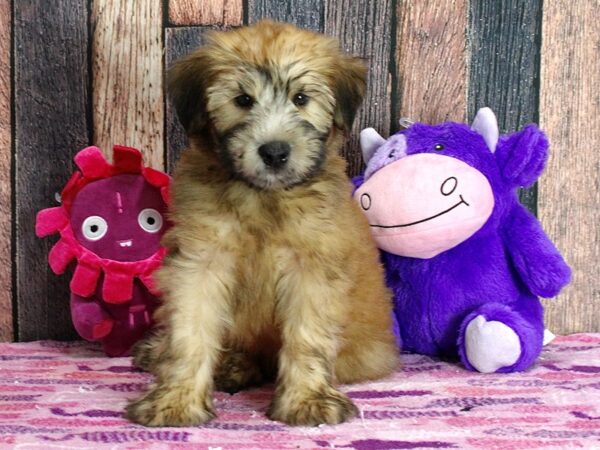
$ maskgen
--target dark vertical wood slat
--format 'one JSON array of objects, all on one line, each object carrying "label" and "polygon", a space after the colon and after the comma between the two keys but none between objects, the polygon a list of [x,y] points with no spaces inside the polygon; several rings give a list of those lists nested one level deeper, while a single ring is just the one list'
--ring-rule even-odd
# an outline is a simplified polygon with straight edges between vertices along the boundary
[{"label": "dark vertical wood slat", "polygon": [[391,34],[393,10],[391,0],[369,1],[341,0],[327,0],[325,7],[324,32],[339,39],[344,51],[363,58],[368,68],[367,90],[365,98],[343,151],[348,163],[348,172],[351,176],[359,174],[363,166],[358,139],[360,130],[366,127],[374,127],[384,136],[389,136],[391,119],[391,75],[390,70]]},{"label": "dark vertical wood slat", "polygon": [[423,123],[437,123],[450,120],[455,121],[464,121],[466,114],[466,33],[468,10],[467,0],[441,0],[433,2],[418,0],[403,0],[397,2],[396,62],[397,72],[397,85],[395,89],[398,102],[398,113],[394,118],[395,125],[399,117],[407,117]]},{"label": "dark vertical wood slat", "polygon": [[600,81],[600,47],[599,0],[583,0],[575,2],[566,0],[545,0],[543,8],[543,24],[540,101],[540,123],[550,137],[551,151],[546,170],[539,183],[538,209],[540,220],[573,269],[573,281],[557,299],[545,302],[547,327],[562,334],[577,332],[600,332],[600,281],[598,263],[600,252]]},{"label": "dark vertical wood slat", "polygon": [[[497,116],[501,132],[512,132],[529,123],[538,121],[539,101],[540,43],[541,36],[542,0],[509,0],[500,2],[492,0],[471,1],[470,8],[469,38],[471,53],[469,68],[468,103],[468,118],[473,119],[477,109],[486,106],[492,107]],[[521,190],[520,197],[523,204],[535,214],[536,208],[536,186]]]},{"label": "dark vertical wood slat", "polygon": [[[99,146],[108,157],[112,158],[112,148],[115,143],[140,149],[144,155],[145,164],[160,170],[164,169],[164,110],[162,78],[163,24],[162,2],[124,2],[117,0],[97,0],[92,2],[91,18],[93,34],[92,44],[93,80],[94,144]],[[128,17],[126,27],[121,20]]]},{"label": "dark vertical wood slat", "polygon": [[[165,35],[165,59],[166,71],[178,59],[184,56],[203,44],[203,34],[212,28],[206,27],[183,27],[181,28],[167,28]],[[167,96],[166,101],[167,105],[166,110],[167,157],[167,169],[171,174],[182,150],[187,146],[188,142],[184,130],[178,120],[174,109]]]},{"label": "dark vertical wood slat", "polygon": [[67,339],[76,337],[70,319],[68,283],[70,276],[55,276],[47,264],[47,255],[53,243],[50,239],[37,239],[34,233],[35,214],[42,208],[53,206],[55,193],[62,188],[73,171],[72,159],[74,154],[89,143],[88,119],[89,115],[88,70],[88,13],[86,0],[57,0],[50,3],[44,0],[14,1],[15,124],[16,174],[16,229],[17,245],[16,252],[18,328],[18,340],[53,339]]},{"label": "dark vertical wood slat", "polygon": [[323,31],[324,0],[296,0],[292,1],[288,0],[248,0],[247,9],[248,23],[252,24],[263,18],[269,18],[278,21],[290,22],[300,27],[310,29],[314,31]]},{"label": "dark vertical wood slat", "polygon": [[177,25],[211,25],[234,26],[241,25],[243,18],[243,4],[242,0],[168,0],[168,11],[170,24]]},{"label": "dark vertical wood slat", "polygon": [[11,147],[12,143],[11,132],[11,55],[10,51],[11,37],[11,18],[10,3],[3,0],[0,4],[0,268],[0,341],[11,341],[13,337],[12,294],[12,264],[11,221],[12,217],[11,204],[12,189],[11,182]]}]

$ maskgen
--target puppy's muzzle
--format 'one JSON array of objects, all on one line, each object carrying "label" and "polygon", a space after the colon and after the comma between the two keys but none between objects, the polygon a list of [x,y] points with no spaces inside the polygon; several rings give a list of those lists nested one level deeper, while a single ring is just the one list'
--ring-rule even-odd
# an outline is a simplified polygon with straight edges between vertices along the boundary
[{"label": "puppy's muzzle", "polygon": [[279,170],[287,164],[291,148],[288,143],[281,141],[272,141],[261,145],[258,149],[258,152],[265,165],[275,170]]}]

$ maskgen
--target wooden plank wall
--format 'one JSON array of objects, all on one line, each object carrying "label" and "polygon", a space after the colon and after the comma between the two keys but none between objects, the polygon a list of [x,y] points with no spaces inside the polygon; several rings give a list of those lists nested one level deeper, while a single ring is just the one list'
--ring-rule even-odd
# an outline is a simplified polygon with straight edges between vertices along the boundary
[{"label": "wooden plank wall", "polygon": [[[472,2],[470,6],[470,21],[468,30],[470,46],[470,70],[468,86],[468,116],[471,120],[481,106],[490,106],[497,114],[501,133],[516,130],[531,122],[538,122],[541,23],[542,19],[542,0],[506,0],[501,2]],[[537,187],[520,191],[521,201],[535,214]]]},{"label": "wooden plank wall", "polygon": [[496,111],[502,131],[512,131],[532,121],[540,122],[552,139],[552,152],[547,171],[538,187],[520,193],[523,204],[536,213],[576,271],[573,284],[558,299],[546,301],[548,326],[556,332],[600,331],[600,278],[595,266],[600,254],[599,199],[600,96],[600,24],[594,17],[599,8],[598,0],[505,0],[430,0],[177,0],[124,2],[113,0],[24,0],[16,2],[0,1],[0,265],[0,339],[74,338],[68,312],[68,276],[58,277],[49,271],[45,258],[54,240],[33,237],[33,218],[36,210],[53,205],[54,193],[62,187],[73,169],[72,156],[81,148],[93,142],[109,153],[113,142],[141,147],[151,165],[171,171],[187,141],[164,94],[164,68],[202,43],[206,31],[254,23],[266,16],[338,37],[345,50],[363,58],[370,69],[366,99],[344,150],[350,176],[363,169],[357,142],[358,130],[372,125],[385,135],[398,129],[399,117],[433,123],[445,120],[471,120],[479,107],[489,105]]},{"label": "wooden plank wall", "polygon": [[34,233],[35,215],[38,210],[54,205],[55,193],[61,189],[73,170],[72,158],[75,152],[90,143],[88,49],[89,41],[87,0],[56,0],[51,6],[44,0],[32,0],[14,3],[14,86],[14,109],[15,171],[14,176],[16,255],[13,268],[16,272],[17,339],[22,340],[71,338],[75,336],[70,323],[68,277],[56,277],[47,264],[47,256],[54,239],[37,239]]},{"label": "wooden plank wall", "polygon": [[369,69],[364,105],[369,105],[358,112],[353,129],[342,151],[348,162],[348,171],[352,174],[358,174],[363,166],[360,154],[357,150],[359,145],[358,138],[360,130],[376,123],[381,134],[388,135],[390,131],[392,107],[392,72],[390,55],[392,51],[393,35],[392,30],[394,11],[392,0],[383,0],[368,2],[358,2],[354,0],[331,0],[325,3],[324,20],[324,32],[338,38],[345,51],[363,58]]},{"label": "wooden plank wall", "polygon": [[12,145],[11,128],[12,124],[11,115],[11,97],[12,93],[11,78],[10,50],[11,38],[11,16],[10,5],[8,1],[1,1],[0,6],[0,268],[0,341],[10,341],[13,337],[12,304],[12,268],[11,259],[12,255],[11,204],[12,193],[11,178],[11,161]]},{"label": "wooden plank wall", "polygon": [[600,270],[598,266],[600,251],[600,128],[600,31],[599,20],[600,2],[596,0],[572,2],[565,0],[545,1],[543,11],[543,27],[540,102],[540,123],[547,131],[554,148],[547,169],[540,183],[538,208],[540,217],[550,235],[565,254],[574,271],[573,283],[556,300],[546,302],[547,311],[556,330],[600,330]]},{"label": "wooden plank wall", "polygon": [[[166,30],[166,63],[168,67],[176,60],[188,53],[202,44],[202,35],[211,28],[207,27],[198,27],[192,27],[170,28]],[[172,170],[180,153],[187,146],[187,139],[183,128],[177,119],[174,109],[169,103],[166,110],[167,151],[168,158],[167,161],[167,169]]]},{"label": "wooden plank wall", "polygon": [[[405,117],[425,123],[435,123],[449,120],[456,121],[464,121],[466,116],[467,92],[466,79],[467,51],[466,38],[468,5],[466,0],[441,1],[433,3],[414,0],[406,2],[398,2],[397,12],[398,24],[396,39],[397,83],[396,94],[398,117]],[[395,122],[393,129],[398,129]]]},{"label": "wooden plank wall", "polygon": [[182,25],[186,26],[193,25],[208,25],[212,24],[241,25],[243,20],[243,11],[242,2],[238,0],[176,0],[168,2],[168,7],[169,21],[170,25]]},{"label": "wooden plank wall", "polygon": [[164,114],[162,57],[163,45],[163,18],[162,3],[154,1],[134,1],[107,0],[92,2],[92,56],[94,141],[107,155],[111,155],[113,144],[125,144],[143,150],[148,164],[154,167],[164,167]]}]

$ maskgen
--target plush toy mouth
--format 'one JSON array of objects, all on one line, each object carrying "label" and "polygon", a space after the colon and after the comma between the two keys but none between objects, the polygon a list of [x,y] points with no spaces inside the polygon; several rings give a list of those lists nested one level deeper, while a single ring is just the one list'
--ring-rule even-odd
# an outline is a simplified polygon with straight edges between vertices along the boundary
[{"label": "plush toy mouth", "polygon": [[130,239],[128,240],[126,240],[118,241],[119,246],[123,248],[126,247],[132,247],[132,240]]},{"label": "plush toy mouth", "polygon": [[370,224],[371,228],[372,227],[387,229],[400,228],[407,227],[415,225],[432,220],[445,214],[453,210],[463,204],[470,206],[464,199],[460,194],[460,201],[454,205],[447,209],[439,213],[424,219],[409,223],[405,224],[393,225],[386,225]]}]

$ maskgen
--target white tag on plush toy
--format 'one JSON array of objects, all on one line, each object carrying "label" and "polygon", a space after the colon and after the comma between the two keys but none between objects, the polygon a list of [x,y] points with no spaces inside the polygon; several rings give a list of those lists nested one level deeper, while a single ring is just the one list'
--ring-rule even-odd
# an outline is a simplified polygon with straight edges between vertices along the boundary
[{"label": "white tag on plush toy", "polygon": [[404,117],[399,119],[399,125],[405,129],[411,127],[415,122],[415,121],[409,118]]}]

